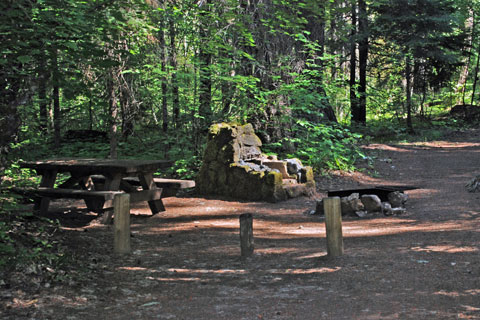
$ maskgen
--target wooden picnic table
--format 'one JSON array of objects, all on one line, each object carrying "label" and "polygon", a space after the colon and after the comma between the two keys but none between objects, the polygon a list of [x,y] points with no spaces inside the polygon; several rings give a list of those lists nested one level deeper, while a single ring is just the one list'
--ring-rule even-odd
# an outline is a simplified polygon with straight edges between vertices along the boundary
[{"label": "wooden picnic table", "polygon": [[[97,211],[111,206],[113,197],[106,196],[121,192],[125,192],[131,194],[131,202],[147,201],[153,215],[165,210],[161,198],[162,188],[158,188],[153,179],[153,175],[158,169],[170,167],[172,162],[164,160],[128,160],[106,159],[49,159],[22,163],[20,167],[35,169],[42,177],[38,190],[41,198],[35,207],[46,213],[51,198],[73,198],[77,197],[85,200],[88,208]],[[54,188],[58,173],[69,173],[70,177],[56,188]],[[127,177],[136,177],[140,183],[141,190],[136,186],[129,184]],[[101,184],[93,182],[91,177],[97,175],[105,177]],[[99,200],[98,197],[104,198]]]}]

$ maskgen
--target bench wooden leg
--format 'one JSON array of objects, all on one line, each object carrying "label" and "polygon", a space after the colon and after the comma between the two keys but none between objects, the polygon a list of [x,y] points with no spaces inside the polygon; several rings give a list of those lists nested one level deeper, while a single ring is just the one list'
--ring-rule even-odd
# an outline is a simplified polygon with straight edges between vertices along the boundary
[{"label": "bench wooden leg", "polygon": [[[106,224],[110,224],[112,220],[113,211],[109,209],[113,206],[113,201],[109,200],[106,201],[101,199],[86,199],[85,202],[88,209],[95,212],[102,213],[103,211],[102,223]],[[121,179],[121,175],[116,175],[112,176],[107,176],[103,185],[95,184],[94,186],[96,191],[118,191],[120,188]],[[104,211],[103,209],[108,209]]]},{"label": "bench wooden leg", "polygon": [[[57,170],[52,170],[54,171],[45,171],[42,173],[42,177],[40,185],[40,187],[45,187],[52,188],[54,185],[57,175]],[[48,210],[50,202],[50,198],[48,197],[43,197],[37,201],[36,202],[34,206],[35,211],[36,210],[40,209],[41,214],[48,212]]]},{"label": "bench wooden leg", "polygon": [[[143,175],[139,175],[139,181],[143,189],[144,190],[157,189],[157,187],[153,179],[153,174],[145,174]],[[165,211],[165,208],[162,200],[161,199],[157,200],[147,201],[151,210],[152,214],[154,214]]]}]

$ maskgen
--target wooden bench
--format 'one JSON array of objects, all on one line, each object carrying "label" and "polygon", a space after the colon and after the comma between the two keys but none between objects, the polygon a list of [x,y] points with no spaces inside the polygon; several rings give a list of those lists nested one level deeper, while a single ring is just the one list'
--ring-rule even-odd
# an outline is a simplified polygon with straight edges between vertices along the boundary
[{"label": "wooden bench", "polygon": [[[115,195],[126,193],[123,191],[102,191],[86,190],[74,189],[52,188],[39,187],[35,189],[26,189],[26,192],[36,195],[41,196],[53,198],[90,199],[102,199],[106,201],[114,199]],[[130,202],[134,203],[135,202],[145,201],[158,200],[162,197],[162,190],[158,189],[153,189],[149,190],[145,190],[129,192],[130,196]]]},{"label": "wooden bench", "polygon": [[[136,192],[128,194],[122,191],[97,191],[73,189],[68,189],[40,187],[36,189],[23,189],[24,194],[29,194],[41,197],[82,199],[86,201],[93,201],[102,200],[108,206],[113,207],[113,211],[108,211],[102,218],[102,223],[107,224],[111,224],[112,220],[112,214],[115,214],[114,237],[114,253],[126,254],[131,252],[130,239],[130,202],[141,201],[146,198],[160,199],[162,190],[149,190]],[[130,195],[129,197],[125,195]]]},{"label": "wooden bench", "polygon": [[[195,181],[191,180],[170,179],[160,178],[152,178],[158,188],[163,189],[162,196],[164,198],[175,196],[180,189],[186,189],[195,187]],[[140,186],[140,180],[136,177],[126,177],[122,179],[122,182],[125,182],[133,186]],[[91,176],[93,182],[102,184],[105,180],[105,177],[98,175]]]},{"label": "wooden bench", "polygon": [[[122,191],[98,191],[88,190],[72,189],[52,188],[41,187],[34,189],[24,189],[25,193],[40,197],[44,197],[58,199],[84,199],[88,208],[94,211],[102,211],[106,209],[110,209],[114,207],[113,205],[116,194],[117,195],[126,193]],[[129,192],[130,198],[130,203],[145,201],[160,200],[162,197],[162,189],[152,189],[150,190],[145,190]],[[110,211],[104,215],[103,223],[110,223],[112,215]],[[44,207],[40,206],[40,211],[45,214],[48,210],[48,207]]]}]

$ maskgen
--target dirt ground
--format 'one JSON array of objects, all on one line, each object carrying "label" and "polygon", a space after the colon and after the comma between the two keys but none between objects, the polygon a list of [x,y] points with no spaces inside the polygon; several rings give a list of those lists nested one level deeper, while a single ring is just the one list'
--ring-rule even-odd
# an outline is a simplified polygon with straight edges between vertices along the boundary
[{"label": "dirt ground", "polygon": [[[480,130],[451,134],[443,141],[394,145],[374,144],[365,147],[374,159],[374,170],[351,174],[339,173],[319,180],[317,199],[326,195],[322,191],[366,185],[414,185],[420,188],[408,192],[407,214],[390,217],[375,215],[364,218],[344,218],[343,225],[345,255],[334,259],[326,256],[325,226],[323,216],[305,214],[315,207],[315,198],[302,198],[274,204],[231,201],[190,197],[165,199],[166,212],[149,218],[147,207],[132,207],[132,255],[120,256],[112,254],[112,227],[89,221],[92,216],[73,212],[55,214],[63,220],[66,246],[80,258],[78,268],[73,264],[71,272],[75,277],[65,283],[43,283],[32,291],[13,287],[0,290],[0,311],[4,319],[480,319],[480,193],[468,193],[464,185],[480,171]],[[245,261],[240,258],[238,215],[247,212],[254,213],[255,254]]]}]

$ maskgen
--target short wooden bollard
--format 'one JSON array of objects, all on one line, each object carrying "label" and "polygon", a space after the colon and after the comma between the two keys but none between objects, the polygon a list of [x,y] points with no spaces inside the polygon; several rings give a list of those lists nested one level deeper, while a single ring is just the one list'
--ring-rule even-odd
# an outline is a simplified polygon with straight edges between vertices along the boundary
[{"label": "short wooden bollard", "polygon": [[253,229],[253,217],[251,213],[244,213],[246,214],[241,214],[239,218],[240,222],[240,233],[241,257],[247,257],[253,254],[254,250]]},{"label": "short wooden bollard", "polygon": [[324,199],[324,209],[326,220],[325,219],[326,227],[327,249],[328,256],[334,257],[343,255],[344,250],[343,245],[342,226],[341,205],[341,201],[339,197],[332,197]]},{"label": "short wooden bollard", "polygon": [[120,254],[127,254],[131,252],[130,237],[130,194],[119,194],[114,197],[114,252]]}]

